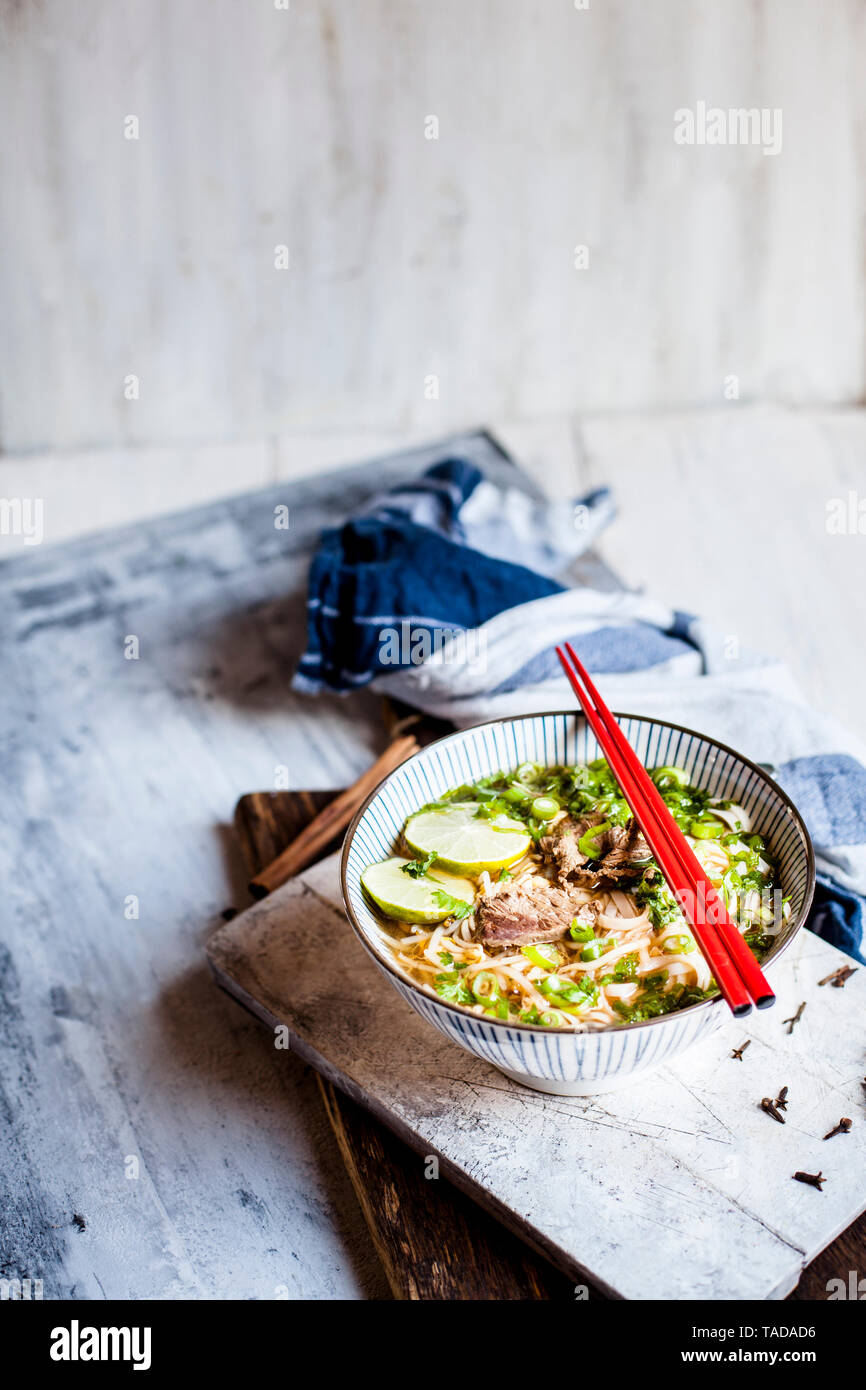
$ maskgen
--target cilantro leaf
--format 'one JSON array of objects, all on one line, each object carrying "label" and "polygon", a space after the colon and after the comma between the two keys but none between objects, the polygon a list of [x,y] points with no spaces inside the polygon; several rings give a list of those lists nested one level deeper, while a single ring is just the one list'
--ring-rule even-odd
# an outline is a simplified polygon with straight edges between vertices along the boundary
[{"label": "cilantro leaf", "polygon": [[467,986],[456,969],[455,970],[438,974],[435,978],[434,985],[436,991],[439,996],[447,1001],[463,1005],[472,1004],[474,1001]]},{"label": "cilantro leaf", "polygon": [[474,910],[474,904],[452,896],[443,890],[434,890],[433,897],[437,905],[448,911],[449,916],[461,920],[472,914]]},{"label": "cilantro leaf", "polygon": [[413,878],[417,879],[425,876],[437,857],[435,852],[431,851],[424,860],[412,860],[401,866],[401,871]]}]

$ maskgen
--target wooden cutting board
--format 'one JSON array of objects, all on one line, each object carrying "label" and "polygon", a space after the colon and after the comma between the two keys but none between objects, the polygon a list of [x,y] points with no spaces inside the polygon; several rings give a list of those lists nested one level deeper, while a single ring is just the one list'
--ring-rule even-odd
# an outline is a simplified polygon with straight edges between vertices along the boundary
[{"label": "wooden cutting board", "polygon": [[[417,1156],[383,1125],[319,1075],[319,1084],[329,1121],[395,1298],[414,1300],[574,1300],[573,1283],[451,1185],[426,1181]],[[235,826],[247,870],[251,877],[279,854],[338,792],[258,792],[240,798],[235,811]],[[321,857],[337,848],[341,835],[323,849]]]},{"label": "wooden cutting board", "polygon": [[[325,1108],[394,1295],[398,1298],[445,1300],[502,1299],[574,1300],[574,1283],[522,1243],[450,1184],[426,1182],[417,1155],[376,1119],[324,1079],[320,1080]],[[336,792],[278,792],[254,794],[241,798],[236,811],[236,827],[245,861],[251,875],[285,847]],[[825,1299],[827,1280],[866,1268],[866,1217],[862,1217],[813,1260],[789,1297],[800,1300]],[[590,1297],[601,1296],[590,1284]]]}]

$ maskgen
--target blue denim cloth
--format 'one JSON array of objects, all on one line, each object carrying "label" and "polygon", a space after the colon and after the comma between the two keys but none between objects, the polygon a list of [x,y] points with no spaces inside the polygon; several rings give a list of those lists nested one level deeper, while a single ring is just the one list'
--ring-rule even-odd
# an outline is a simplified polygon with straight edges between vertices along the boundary
[{"label": "blue denim cloth", "polygon": [[863,953],[866,900],[862,896],[842,888],[826,875],[818,874],[813,907],[807,925],[813,932],[865,965],[866,957]]},{"label": "blue denim cloth", "polygon": [[[795,759],[778,766],[774,775],[800,810],[815,844],[830,849],[835,846],[856,846],[866,844],[866,769],[848,754],[826,754]],[[814,905],[809,926],[820,936],[866,964],[863,952],[866,900],[858,894],[841,887],[830,875],[818,874]]]},{"label": "blue denim cloth", "polygon": [[[475,629],[505,609],[564,590],[549,571],[560,571],[588,545],[610,513],[608,489],[599,489],[580,500],[542,504],[515,489],[507,495],[484,480],[478,467],[459,459],[445,459],[414,480],[378,498],[340,528],[323,533],[308,579],[307,642],[293,685],[304,692],[354,690],[411,662],[425,635]],[[558,532],[565,540],[560,549],[550,542],[550,532]],[[572,524],[576,507],[581,509],[579,531]],[[472,498],[471,516],[465,504]]]}]

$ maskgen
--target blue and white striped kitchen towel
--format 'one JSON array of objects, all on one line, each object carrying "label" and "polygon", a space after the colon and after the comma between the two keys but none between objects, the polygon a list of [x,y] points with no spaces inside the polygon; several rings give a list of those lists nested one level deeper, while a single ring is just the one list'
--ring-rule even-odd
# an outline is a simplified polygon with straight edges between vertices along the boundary
[{"label": "blue and white striped kitchen towel", "polygon": [[542,503],[492,486],[473,466],[449,459],[403,489],[383,497],[340,530],[326,533],[311,567],[307,649],[293,683],[300,691],[349,690],[366,685],[462,727],[491,718],[570,707],[573,697],[554,652],[558,642],[572,640],[611,708],[671,720],[726,742],[759,763],[770,764],[807,821],[815,846],[820,881],[810,925],[818,934],[863,962],[866,882],[866,751],[849,732],[805,704],[783,664],[737,648],[699,620],[638,593],[564,587],[557,579],[614,515],[606,488],[577,501]]}]

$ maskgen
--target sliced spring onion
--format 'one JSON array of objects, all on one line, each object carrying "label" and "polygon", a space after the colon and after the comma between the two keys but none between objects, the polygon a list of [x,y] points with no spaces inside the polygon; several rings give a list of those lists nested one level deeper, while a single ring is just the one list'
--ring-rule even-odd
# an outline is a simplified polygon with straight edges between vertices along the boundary
[{"label": "sliced spring onion", "polygon": [[688,832],[696,839],[717,839],[726,829],[725,824],[715,816],[705,814],[691,820]]},{"label": "sliced spring onion", "polygon": [[586,944],[581,951],[581,962],[588,962],[597,959],[604,954],[611,944],[616,944],[613,942],[604,942],[596,938]]},{"label": "sliced spring onion", "polygon": [[601,849],[597,842],[611,827],[609,821],[603,821],[599,825],[592,827],[581,836],[578,843],[578,847],[581,854],[588,858],[598,858],[601,854]]},{"label": "sliced spring onion", "polygon": [[663,951],[669,954],[687,954],[695,950],[695,943],[692,937],[686,934],[674,935],[664,938],[661,944]]},{"label": "sliced spring onion", "polygon": [[515,784],[511,784],[503,793],[504,798],[511,803],[523,804],[531,799],[532,793],[524,787]]},{"label": "sliced spring onion", "polygon": [[578,984],[562,976],[551,974],[536,982],[538,989],[549,998],[555,999],[557,1003],[564,1001],[571,1003],[584,1000],[586,993]]},{"label": "sliced spring onion", "polygon": [[561,808],[559,803],[555,798],[548,796],[539,796],[533,799],[531,808],[532,814],[537,820],[549,820],[558,813]]},{"label": "sliced spring onion", "polygon": [[507,1000],[503,999],[498,999],[496,1003],[486,1009],[485,1012],[501,1020],[507,1020],[509,1016],[509,1006]]},{"label": "sliced spring onion", "polygon": [[483,970],[476,973],[469,982],[472,993],[479,1002],[487,1004],[497,1004],[500,999],[500,989],[498,977],[491,971]]},{"label": "sliced spring onion", "polygon": [[594,940],[594,929],[591,923],[580,924],[577,918],[574,918],[569,929],[569,934],[572,939],[579,942],[588,942]]},{"label": "sliced spring onion", "polygon": [[558,1013],[551,1011],[545,1011],[538,1014],[537,1022],[543,1026],[556,1027],[561,1026],[562,1020]]},{"label": "sliced spring onion", "polygon": [[551,943],[542,943],[535,945],[530,945],[522,948],[522,954],[535,965],[545,970],[554,970],[562,964],[562,956],[556,946]]},{"label": "sliced spring onion", "polygon": [[514,778],[519,782],[525,782],[533,780],[537,777],[540,771],[540,766],[533,763],[527,762],[518,766],[514,774]]},{"label": "sliced spring onion", "polygon": [[651,775],[654,782],[660,789],[668,788],[674,785],[683,786],[688,784],[688,776],[686,772],[679,768],[672,765],[665,765],[654,769]]}]

